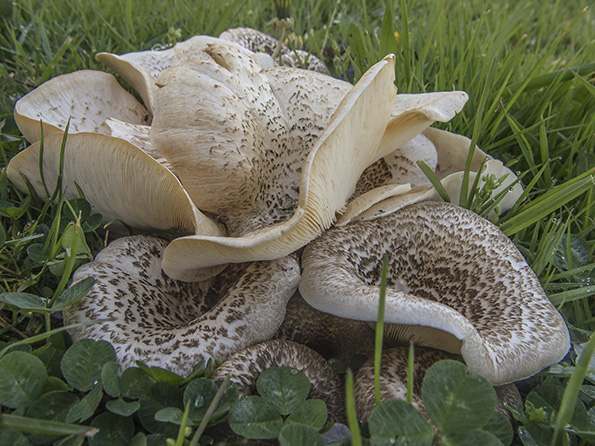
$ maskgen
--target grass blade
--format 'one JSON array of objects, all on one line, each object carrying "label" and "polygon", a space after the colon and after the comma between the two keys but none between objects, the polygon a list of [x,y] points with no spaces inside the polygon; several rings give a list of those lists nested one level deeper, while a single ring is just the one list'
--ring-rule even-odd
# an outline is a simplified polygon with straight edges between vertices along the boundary
[{"label": "grass blade", "polygon": [[374,367],[374,390],[376,405],[381,405],[380,382],[380,372],[383,343],[383,335],[385,307],[386,298],[387,280],[388,262],[385,256],[382,262],[378,312],[375,336]]},{"label": "grass blade", "polygon": [[348,425],[351,433],[351,446],[361,446],[362,442],[360,429],[355,405],[354,388],[354,379],[352,369],[347,369],[345,380],[345,392],[346,412]]},{"label": "grass blade", "polygon": [[595,351],[595,335],[592,335],[588,343],[580,356],[573,373],[568,381],[556,419],[555,429],[551,444],[553,446],[557,446],[560,435],[565,426],[569,423],[574,411],[576,401],[584,379],[588,371],[591,360]]},{"label": "grass blade", "polygon": [[8,414],[2,414],[0,417],[0,432],[10,430],[33,434],[48,435],[82,435],[86,437],[92,437],[100,430],[95,427],[71,424],[55,421],[51,421],[40,419],[36,419]]},{"label": "grass blade", "polygon": [[595,169],[586,173],[550,190],[533,201],[526,205],[521,207],[519,211],[512,217],[500,225],[500,229],[509,237],[514,234],[552,213],[580,195],[592,189],[595,185]]}]

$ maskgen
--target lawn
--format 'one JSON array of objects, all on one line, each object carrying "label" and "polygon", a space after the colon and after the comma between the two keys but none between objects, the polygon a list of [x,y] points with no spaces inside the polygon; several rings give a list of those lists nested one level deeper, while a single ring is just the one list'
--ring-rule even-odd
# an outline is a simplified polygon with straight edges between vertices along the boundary
[{"label": "lawn", "polygon": [[[322,1],[295,0],[290,8],[294,29],[285,33],[287,45],[314,53],[325,63],[331,76],[356,83],[368,69],[389,53],[395,53],[397,93],[424,93],[459,90],[467,92],[470,100],[451,121],[433,126],[463,135],[517,174],[524,189],[523,197],[506,214],[489,218],[512,240],[535,272],[548,297],[567,322],[573,342],[570,352],[561,362],[518,384],[523,402],[513,410],[514,430],[496,436],[504,444],[591,444],[595,439],[595,362],[590,360],[595,348],[595,242],[593,197],[595,182],[595,14],[580,1],[459,2],[435,1]],[[154,369],[135,369],[119,376],[110,345],[78,342],[73,345],[65,333],[60,310],[85,295],[93,282],[71,287],[71,276],[76,267],[90,260],[105,246],[107,232],[84,199],[66,202],[58,192],[49,203],[14,188],[4,171],[11,158],[28,146],[13,118],[14,103],[37,86],[59,75],[83,69],[111,71],[94,58],[99,52],[123,53],[168,47],[196,35],[218,36],[224,30],[241,26],[255,28],[278,38],[280,29],[271,21],[277,14],[273,1],[251,0],[221,2],[181,0],[162,1],[64,0],[50,2],[37,0],[0,1],[0,163],[0,274],[4,296],[0,301],[0,444],[82,444],[91,426],[102,428],[89,444],[164,444],[190,444],[204,414],[184,412],[181,400],[200,396],[199,385],[212,399],[218,388],[210,379],[213,363],[202,363],[188,379]],[[462,439],[455,435],[471,435],[461,428],[444,428],[444,445],[451,434],[452,444],[494,444],[494,436]],[[208,426],[199,444],[223,434],[229,414],[222,409],[215,413],[221,423]],[[296,429],[283,444],[316,444],[319,434]],[[397,418],[409,425],[416,415],[405,411],[383,419],[388,426]],[[486,208],[472,200],[461,204],[487,216]],[[235,403],[230,390],[222,397],[231,409]],[[363,425],[361,436],[374,435],[374,426]],[[350,426],[356,445],[359,432],[352,416]],[[144,386],[154,389],[150,397],[138,389]],[[161,412],[159,423],[153,418],[158,409],[173,409]],[[440,388],[429,399],[442,399]],[[423,444],[432,444],[431,432]]]}]

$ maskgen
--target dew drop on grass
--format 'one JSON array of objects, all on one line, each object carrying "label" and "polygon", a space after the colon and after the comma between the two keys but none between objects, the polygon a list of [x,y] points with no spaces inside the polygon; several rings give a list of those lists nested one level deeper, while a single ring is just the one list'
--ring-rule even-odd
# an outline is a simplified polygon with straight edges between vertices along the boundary
[{"label": "dew drop on grass", "polygon": [[195,408],[199,408],[203,406],[205,401],[203,396],[199,395],[195,398],[194,405]]}]

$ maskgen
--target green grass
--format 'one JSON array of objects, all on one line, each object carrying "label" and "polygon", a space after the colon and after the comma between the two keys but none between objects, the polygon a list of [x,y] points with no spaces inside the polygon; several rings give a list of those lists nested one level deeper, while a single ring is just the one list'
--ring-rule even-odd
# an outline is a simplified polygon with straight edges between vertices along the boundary
[{"label": "green grass", "polygon": [[[388,52],[396,51],[398,92],[416,93],[458,89],[468,91],[470,99],[461,113],[442,127],[464,135],[519,174],[526,189],[525,201],[497,222],[521,250],[538,275],[549,296],[568,322],[574,342],[586,342],[595,330],[595,241],[593,196],[595,192],[595,14],[579,1],[496,1],[486,6],[484,1],[448,2],[394,0],[387,15],[384,1],[356,0],[317,2],[303,0],[292,4],[296,41],[325,60],[332,75],[353,81]],[[224,2],[180,0],[170,1],[64,0],[60,1],[22,0],[15,2],[2,0],[0,30],[0,163],[4,167],[13,155],[26,146],[11,117],[15,101],[34,87],[57,75],[80,69],[104,69],[93,57],[100,51],[124,53],[182,41],[196,34],[216,35],[229,27],[250,26],[274,34],[274,26],[266,24],[276,13],[271,0],[231,0]],[[104,243],[90,215],[80,224],[65,204],[49,205],[14,190],[3,173],[0,177],[0,275],[4,292],[25,292],[57,300],[66,286],[73,267],[90,258]],[[562,414],[557,422],[555,416],[549,420],[558,437],[579,394],[594,417],[593,372],[589,376],[585,364],[576,365],[574,351],[557,369],[529,380],[522,385],[523,396],[534,395],[544,386],[566,385],[572,373],[572,387],[550,405]],[[0,340],[7,342],[30,339],[60,326],[60,319],[47,312],[14,312],[0,308]],[[544,429],[530,403],[525,413],[518,413],[521,428],[533,432]],[[82,235],[90,249],[71,249]],[[582,436],[576,444],[588,444]]]}]

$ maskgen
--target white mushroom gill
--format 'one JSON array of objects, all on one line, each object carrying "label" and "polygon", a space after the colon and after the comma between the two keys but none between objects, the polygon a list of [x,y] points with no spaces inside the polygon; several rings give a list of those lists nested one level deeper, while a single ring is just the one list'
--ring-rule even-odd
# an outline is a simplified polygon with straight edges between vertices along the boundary
[{"label": "white mushroom gill", "polygon": [[[462,185],[462,180],[472,140],[463,136],[430,127],[410,141],[379,160],[364,171],[357,184],[356,191],[342,214],[338,218],[337,225],[344,225],[351,221],[366,220],[389,214],[408,204],[423,201],[443,201],[417,163],[421,160],[432,169],[444,187],[453,203],[458,204]],[[473,184],[478,174],[477,187],[481,189],[488,177],[493,175],[497,179],[504,178],[501,183],[492,193],[493,197],[508,189],[498,206],[499,213],[509,211],[522,194],[523,189],[514,172],[504,166],[501,161],[494,159],[476,146],[470,168],[469,184]]]},{"label": "white mushroom gill", "polygon": [[[569,349],[569,333],[563,319],[547,298],[536,276],[512,242],[491,223],[471,212],[451,204],[427,202],[406,206],[388,216],[331,229],[306,247],[302,259],[303,273],[299,291],[305,300],[317,309],[347,318],[374,321],[377,315],[380,269],[382,258],[387,257],[389,265],[389,285],[384,321],[418,328],[405,330],[410,339],[437,348],[459,348],[453,337],[460,341],[460,351],[470,370],[484,376],[494,385],[504,384],[528,377],[561,360]],[[405,283],[410,292],[393,290],[391,285],[397,280]],[[432,337],[433,333],[446,333],[447,346],[441,337]],[[424,327],[431,328],[430,333]]]},{"label": "white mushroom gill", "polygon": [[112,75],[104,72],[87,70],[82,70],[52,78],[21,98],[15,105],[14,116],[19,129],[30,143],[41,140],[41,119],[45,136],[55,132],[62,133],[69,122],[69,133],[86,132],[97,132],[109,134],[109,130],[105,125],[105,120],[110,117],[134,124],[151,125],[151,115],[130,93],[123,89]]},{"label": "white mushroom gill", "polygon": [[[215,235],[224,234],[223,230],[218,223],[202,214],[193,204],[177,178],[165,167],[132,144],[122,139],[98,133],[77,133],[68,136],[64,152],[62,187],[66,199],[80,197],[76,185],[82,189],[94,212],[101,214],[105,222],[117,219],[136,229],[146,230],[169,231],[173,234],[185,234],[197,231],[203,231]],[[47,199],[44,183],[50,193],[55,189],[60,173],[60,156],[63,137],[62,133],[53,133],[44,138],[42,168],[45,176],[40,175],[39,162],[42,143],[37,142],[15,156],[8,165],[7,172],[8,177],[20,191],[28,191],[26,180],[31,184],[39,196]]]},{"label": "white mushroom gill", "polygon": [[90,276],[96,278],[96,284],[84,299],[64,311],[66,324],[110,318],[110,321],[76,328],[70,331],[74,340],[87,338],[108,340],[115,348],[119,363],[124,368],[132,366],[138,359],[150,366],[161,367],[186,376],[197,362],[211,358],[223,360],[233,353],[256,343],[270,339],[284,319],[286,303],[295,291],[299,281],[300,271],[296,258],[289,256],[270,262],[257,262],[229,267],[216,277],[204,282],[187,283],[173,280],[164,275],[161,269],[161,256],[167,242],[156,238],[141,236],[119,238],[100,252],[94,261],[79,268],[74,275],[75,282]]}]

